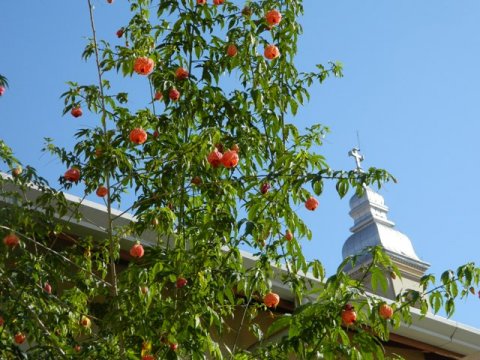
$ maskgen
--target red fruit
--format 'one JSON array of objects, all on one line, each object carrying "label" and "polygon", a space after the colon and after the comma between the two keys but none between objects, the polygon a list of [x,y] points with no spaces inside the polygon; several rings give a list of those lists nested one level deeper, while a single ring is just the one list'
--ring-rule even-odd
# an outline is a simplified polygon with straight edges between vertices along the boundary
[{"label": "red fruit", "polygon": [[0,316],[0,327],[3,327],[4,323],[4,321],[3,317]]},{"label": "red fruit", "polygon": [[175,88],[171,88],[169,92],[169,98],[173,101],[178,101],[180,97],[180,92]]},{"label": "red fruit", "polygon": [[121,28],[118,30],[117,30],[116,34],[118,38],[121,38],[123,36],[124,32],[124,28],[123,27]]},{"label": "red fruit", "polygon": [[265,57],[270,60],[277,58],[280,54],[279,50],[276,45],[270,44],[265,47],[264,54]]},{"label": "red fruit", "polygon": [[19,345],[24,343],[26,339],[25,333],[19,332],[15,334],[14,339],[15,343]]},{"label": "red fruit", "polygon": [[12,171],[12,176],[14,177],[18,177],[22,172],[22,167],[19,166],[15,168]]},{"label": "red fruit", "polygon": [[261,186],[260,190],[262,194],[266,194],[269,190],[271,187],[271,185],[267,182],[268,183],[263,183]]},{"label": "red fruit", "polygon": [[130,250],[130,255],[135,258],[139,258],[143,257],[144,253],[144,249],[142,245],[138,243],[137,243],[133,245]]},{"label": "red fruit", "polygon": [[138,144],[142,144],[146,142],[147,138],[147,134],[146,131],[141,128],[134,128],[130,133],[129,137],[131,142],[138,145]]},{"label": "red fruit", "polygon": [[222,157],[221,160],[222,164],[227,168],[231,168],[235,167],[238,163],[239,159],[239,157],[236,151],[230,150],[226,152],[225,152]]},{"label": "red fruit", "polygon": [[188,281],[188,280],[182,277],[179,277],[176,282],[176,286],[177,288],[181,288],[187,285]]},{"label": "red fruit", "polygon": [[83,112],[81,108],[79,107],[73,107],[71,111],[71,115],[76,118],[77,118],[81,116],[82,116]]},{"label": "red fruit", "polygon": [[88,317],[83,315],[81,318],[80,323],[81,326],[85,328],[90,328],[91,324],[91,320]]},{"label": "red fruit", "polygon": [[183,80],[188,78],[189,76],[189,72],[185,69],[182,67],[180,67],[176,70],[175,75],[178,80]]},{"label": "red fruit", "polygon": [[112,4],[113,2],[113,0],[107,0],[107,3]]},{"label": "red fruit", "polygon": [[159,137],[159,133],[158,130],[155,130],[153,134],[154,139],[155,138],[158,138]]},{"label": "red fruit", "polygon": [[107,195],[108,191],[108,189],[104,186],[102,185],[101,187],[100,185],[96,191],[96,195],[99,197],[105,197]]},{"label": "red fruit", "polygon": [[354,310],[353,306],[349,304],[345,305],[344,309],[341,314],[342,322],[345,326],[349,326],[353,324],[356,320],[357,316],[356,312]]},{"label": "red fruit", "polygon": [[270,26],[278,25],[281,21],[282,17],[281,13],[277,10],[270,10],[266,15],[265,17],[267,22]]},{"label": "red fruit", "polygon": [[146,57],[140,57],[135,60],[134,65],[134,71],[139,74],[142,75],[149,75],[153,70],[155,65],[153,59]]},{"label": "red fruit", "polygon": [[4,94],[6,90],[4,86],[0,86],[0,96],[4,96],[2,95]]},{"label": "red fruit", "polygon": [[233,44],[229,44],[226,51],[227,55],[227,56],[231,57],[235,57],[237,55],[238,51],[237,46]]},{"label": "red fruit", "polygon": [[143,355],[141,359],[144,360],[155,360],[155,357],[152,355]]},{"label": "red fruit", "polygon": [[389,319],[391,318],[393,314],[393,308],[386,304],[382,304],[379,309],[379,314],[381,318],[385,319]]},{"label": "red fruit", "polygon": [[197,0],[197,4],[200,5],[205,5],[207,2],[207,0]]},{"label": "red fruit", "polygon": [[216,5],[222,5],[224,2],[224,0],[213,0],[213,4]]},{"label": "red fruit", "polygon": [[313,211],[317,208],[319,204],[318,200],[313,197],[311,197],[307,199],[305,203],[305,207],[309,210]]},{"label": "red fruit", "polygon": [[162,92],[158,91],[157,90],[154,96],[154,99],[156,100],[160,100],[164,97],[163,96]]},{"label": "red fruit", "polygon": [[174,343],[170,343],[170,345],[169,345],[171,350],[174,351],[176,351],[178,348],[178,344]]},{"label": "red fruit", "polygon": [[280,301],[280,298],[278,294],[271,292],[267,294],[266,294],[263,300],[264,303],[267,307],[272,308],[276,308]]},{"label": "red fruit", "polygon": [[80,170],[77,168],[73,167],[69,169],[64,173],[64,179],[67,181],[74,182],[78,182],[80,178]]},{"label": "red fruit", "polygon": [[77,345],[74,346],[74,351],[76,352],[80,352],[81,350],[81,346],[77,344]]},{"label": "red fruit", "polygon": [[216,149],[210,153],[207,158],[207,160],[213,168],[219,167],[222,162],[223,154],[217,149]]},{"label": "red fruit", "polygon": [[17,246],[20,242],[19,238],[14,234],[8,234],[10,235],[6,235],[3,239],[3,243],[7,246],[13,248]]},{"label": "red fruit", "polygon": [[285,236],[284,236],[287,241],[291,241],[293,238],[293,234],[289,231],[291,230],[287,230],[285,234]]},{"label": "red fruit", "polygon": [[47,281],[44,285],[43,289],[47,294],[51,294],[52,290],[52,287],[51,286]]}]

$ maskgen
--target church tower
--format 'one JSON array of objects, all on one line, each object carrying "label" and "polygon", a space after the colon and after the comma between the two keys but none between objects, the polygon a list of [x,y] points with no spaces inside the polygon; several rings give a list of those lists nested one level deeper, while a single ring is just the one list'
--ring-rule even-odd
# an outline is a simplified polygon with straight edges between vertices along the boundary
[{"label": "church tower", "polygon": [[[377,288],[379,295],[392,299],[401,292],[407,289],[420,290],[419,281],[430,265],[419,258],[416,253],[410,239],[403,233],[395,229],[395,224],[387,217],[388,209],[382,196],[367,186],[362,196],[354,195],[350,201],[350,215],[354,221],[354,225],[349,229],[352,233],[343,246],[342,253],[344,259],[349,256],[361,254],[365,248],[372,246],[381,246],[385,252],[400,271],[402,278],[392,278],[389,273],[387,277],[388,286],[386,294]],[[372,260],[370,254],[359,258],[354,268],[345,268],[353,278],[361,276],[363,270]],[[355,157],[357,164],[357,171],[361,171],[360,162],[364,158],[359,154],[358,149],[354,149],[348,154]],[[367,288],[370,283],[370,279],[366,278]]]}]

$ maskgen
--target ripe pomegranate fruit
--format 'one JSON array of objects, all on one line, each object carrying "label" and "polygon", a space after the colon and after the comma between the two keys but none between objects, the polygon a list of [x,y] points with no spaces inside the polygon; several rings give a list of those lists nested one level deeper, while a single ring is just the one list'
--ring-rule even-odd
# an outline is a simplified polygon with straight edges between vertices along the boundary
[{"label": "ripe pomegranate fruit", "polygon": [[305,205],[305,206],[308,210],[313,211],[317,208],[319,204],[318,200],[313,197],[310,197],[306,200]]},{"label": "ripe pomegranate fruit", "polygon": [[226,50],[227,56],[231,57],[235,57],[238,53],[238,49],[237,49],[236,45],[232,44],[228,44],[227,51]]},{"label": "ripe pomegranate fruit", "polygon": [[381,318],[386,319],[390,319],[393,315],[393,311],[392,307],[387,304],[383,303],[379,308],[379,314]]},{"label": "ripe pomegranate fruit", "polygon": [[278,25],[281,21],[282,17],[281,13],[277,10],[272,10],[268,11],[265,17],[268,24],[268,25],[273,26]]},{"label": "ripe pomegranate fruit", "polygon": [[121,38],[123,36],[124,32],[124,28],[123,27],[121,28],[118,30],[117,30],[116,34],[118,38]]},{"label": "ripe pomegranate fruit", "polygon": [[187,285],[188,281],[188,280],[182,277],[179,277],[176,282],[176,286],[177,288],[181,288]]},{"label": "ripe pomegranate fruit", "polygon": [[278,294],[272,292],[268,292],[264,297],[263,301],[266,306],[270,308],[276,308],[280,301],[280,298]]},{"label": "ripe pomegranate fruit", "polygon": [[170,344],[169,346],[172,351],[176,351],[178,348],[178,344],[174,343],[170,343]]},{"label": "ripe pomegranate fruit", "polygon": [[51,286],[47,281],[44,285],[43,289],[47,294],[51,294],[52,292],[52,288]]},{"label": "ripe pomegranate fruit", "polygon": [[6,90],[4,86],[0,86],[0,96],[4,96],[2,95],[4,94]]},{"label": "ripe pomegranate fruit", "polygon": [[141,128],[134,128],[130,133],[129,137],[131,142],[138,145],[138,144],[142,144],[146,142],[147,138],[147,134],[146,131]]},{"label": "ripe pomegranate fruit", "polygon": [[219,6],[217,5],[222,5],[224,2],[224,0],[213,0],[213,4]]},{"label": "ripe pomegranate fruit", "polygon": [[227,168],[231,168],[235,167],[238,163],[239,159],[239,157],[236,151],[230,150],[226,152],[225,152],[222,157],[221,160],[222,164]]},{"label": "ripe pomegranate fruit", "polygon": [[134,71],[139,74],[142,75],[149,75],[153,70],[155,66],[153,59],[146,57],[140,57],[135,60],[134,65]]},{"label": "ripe pomegranate fruit", "polygon": [[200,5],[205,5],[207,2],[207,0],[197,0],[197,4]]},{"label": "ripe pomegranate fruit", "polygon": [[14,234],[12,234],[14,233],[6,235],[3,239],[3,243],[8,247],[14,248],[15,247],[19,245],[20,241],[18,237]]},{"label": "ripe pomegranate fruit", "polygon": [[75,107],[71,109],[71,115],[76,118],[78,118],[78,117],[82,116],[83,112],[81,108],[79,107]]},{"label": "ripe pomegranate fruit", "polygon": [[353,324],[356,320],[357,319],[357,315],[355,311],[353,306],[347,303],[341,313],[342,322],[345,326],[349,326]]},{"label": "ripe pomegranate fruit", "polygon": [[182,67],[178,67],[175,73],[176,78],[179,80],[184,80],[188,78],[189,76],[189,72],[185,69]]},{"label": "ripe pomegranate fruit", "polygon": [[144,253],[144,249],[142,245],[139,243],[137,243],[133,245],[130,250],[130,255],[135,258],[139,258],[143,257]]},{"label": "ripe pomegranate fruit", "polygon": [[14,339],[15,343],[19,345],[24,343],[26,339],[26,335],[25,334],[21,332],[17,332],[14,336]]},{"label": "ripe pomegranate fruit", "polygon": [[267,59],[272,60],[280,56],[280,53],[278,47],[272,44],[268,45],[267,45],[264,50],[264,55]]},{"label": "ripe pomegranate fruit", "polygon": [[169,92],[169,98],[173,101],[178,101],[180,97],[180,92],[175,88],[171,88]]},{"label": "ripe pomegranate fruit", "polygon": [[287,230],[285,234],[285,236],[284,236],[287,241],[291,241],[293,238],[293,234],[289,231],[291,230]]},{"label": "ripe pomegranate fruit", "polygon": [[161,92],[157,90],[155,93],[154,98],[156,100],[160,100],[164,97],[163,96],[162,92]]},{"label": "ripe pomegranate fruit", "polygon": [[105,197],[107,195],[108,191],[108,189],[104,186],[102,185],[98,187],[96,191],[96,195],[99,197]]},{"label": "ripe pomegranate fruit", "polygon": [[80,170],[77,168],[73,167],[69,169],[64,173],[64,178],[66,181],[73,182],[78,182],[80,178]]},{"label": "ripe pomegranate fruit", "polygon": [[147,354],[149,355],[143,355],[141,359],[144,360],[155,360],[155,357],[153,355]]},{"label": "ripe pomegranate fruit", "polygon": [[210,153],[207,158],[207,160],[210,164],[211,166],[215,168],[220,166],[222,163],[223,154],[217,149],[216,149]]},{"label": "ripe pomegranate fruit", "polygon": [[260,192],[263,194],[265,194],[270,190],[271,186],[268,182],[261,184]]}]

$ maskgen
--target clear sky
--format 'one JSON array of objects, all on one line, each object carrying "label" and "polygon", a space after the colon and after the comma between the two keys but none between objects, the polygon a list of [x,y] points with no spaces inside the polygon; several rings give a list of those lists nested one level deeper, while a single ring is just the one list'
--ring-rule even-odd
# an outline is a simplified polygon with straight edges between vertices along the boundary
[{"label": "clear sky", "polygon": [[[443,0],[365,1],[335,1],[305,0],[304,34],[300,41],[297,63],[302,70],[314,69],[315,64],[339,59],[344,65],[345,78],[329,80],[311,90],[312,100],[294,120],[300,128],[316,123],[328,125],[332,130],[320,152],[325,155],[334,169],[352,169],[355,163],[346,154],[357,142],[357,131],[366,165],[386,168],[398,178],[398,184],[388,184],[380,191],[391,210],[389,216],[411,239],[420,258],[432,264],[430,271],[436,274],[469,261],[480,263],[478,227],[480,198],[476,183],[480,176],[480,153],[477,138],[480,133],[480,2],[476,0],[452,1]],[[53,183],[65,170],[59,161],[41,153],[44,136],[55,138],[55,144],[69,146],[76,128],[94,125],[95,119],[87,114],[76,120],[69,116],[62,117],[62,102],[59,97],[66,89],[66,80],[95,83],[94,63],[86,63],[79,58],[90,33],[86,1],[23,1],[0,1],[0,73],[8,77],[11,86],[0,100],[0,137],[13,147],[18,157],[35,167]],[[332,183],[322,196],[319,209],[312,214],[299,207],[312,226],[315,238],[310,242],[303,241],[307,255],[321,259],[331,274],[341,260],[341,249],[352,223],[348,213],[348,198],[339,201]],[[116,42],[115,32],[128,21],[127,0],[116,0],[111,6],[104,0],[94,0],[99,37]],[[468,301],[460,301],[454,320],[480,328],[479,299],[473,298]],[[134,93],[139,83],[132,79],[128,84],[130,92]]]}]

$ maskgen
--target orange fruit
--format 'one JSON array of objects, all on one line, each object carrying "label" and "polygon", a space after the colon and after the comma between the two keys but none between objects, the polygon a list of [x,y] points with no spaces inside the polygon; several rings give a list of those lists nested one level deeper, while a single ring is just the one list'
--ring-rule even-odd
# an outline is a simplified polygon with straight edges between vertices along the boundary
[{"label": "orange fruit", "polygon": [[280,12],[277,10],[276,9],[268,11],[265,17],[267,22],[270,26],[278,25],[281,22],[282,16]]},{"label": "orange fruit", "polygon": [[131,142],[138,145],[139,144],[144,144],[147,139],[147,133],[141,128],[134,128],[130,133],[129,137]]},{"label": "orange fruit", "polygon": [[96,191],[96,195],[100,197],[105,197],[107,195],[108,191],[108,190],[105,186],[101,185],[103,186],[99,186]]},{"label": "orange fruit", "polygon": [[287,230],[285,234],[285,236],[284,236],[287,241],[291,241],[293,238],[293,234],[289,231],[291,230]]},{"label": "orange fruit", "polygon": [[280,56],[280,54],[279,50],[275,45],[271,44],[266,46],[264,51],[264,55],[267,59],[272,60]]},{"label": "orange fruit", "polygon": [[72,107],[71,114],[72,116],[76,118],[82,116],[83,113],[82,109],[78,106],[73,108]]},{"label": "orange fruit", "polygon": [[392,307],[385,303],[381,305],[379,309],[379,314],[381,318],[386,319],[390,319],[393,315],[393,311]]},{"label": "orange fruit", "polygon": [[74,182],[78,182],[80,178],[80,170],[77,168],[73,167],[69,169],[64,173],[64,179],[67,181]]},{"label": "orange fruit", "polygon": [[238,53],[238,50],[235,44],[229,44],[227,48],[227,56],[231,57],[235,57]]},{"label": "orange fruit", "polygon": [[169,97],[172,101],[176,101],[179,100],[180,96],[180,92],[175,88],[171,88],[169,92]]},{"label": "orange fruit", "polygon": [[231,168],[235,167],[238,163],[239,159],[238,153],[236,151],[230,150],[226,152],[225,152],[222,157],[221,160],[222,164],[227,168]]},{"label": "orange fruit", "polygon": [[357,319],[357,315],[355,311],[353,306],[347,303],[341,313],[342,322],[345,326],[349,326],[353,324],[356,320]]},{"label": "orange fruit", "polygon": [[269,293],[265,295],[263,301],[266,306],[270,308],[276,308],[280,301],[280,298],[278,294],[271,292],[269,292]]},{"label": "orange fruit", "polygon": [[207,158],[207,160],[210,164],[211,166],[215,168],[220,166],[222,162],[223,154],[217,149],[216,149],[210,153]]},{"label": "orange fruit", "polygon": [[163,96],[162,92],[161,92],[157,90],[155,93],[154,98],[156,100],[160,100],[164,97]]},{"label": "orange fruit", "polygon": [[189,72],[185,69],[182,67],[180,67],[176,70],[175,75],[178,80],[183,80],[188,78],[189,76]]},{"label": "orange fruit", "polygon": [[311,197],[307,199],[305,203],[305,206],[308,210],[313,211],[317,208],[319,204],[318,200],[313,197]]},{"label": "orange fruit", "polygon": [[19,345],[24,343],[26,339],[25,333],[19,332],[14,335],[14,339],[15,343]]},{"label": "orange fruit", "polygon": [[138,243],[136,243],[131,247],[130,252],[129,252],[132,257],[137,258],[141,258],[144,254],[144,249],[142,245]]},{"label": "orange fruit", "polygon": [[135,59],[134,66],[134,71],[137,73],[141,75],[149,75],[153,70],[155,66],[153,59],[146,57],[138,57],[140,58]]},{"label": "orange fruit", "polygon": [[13,248],[17,246],[20,242],[19,238],[14,234],[8,234],[10,235],[6,235],[3,239],[3,242],[6,246],[11,247]]}]

